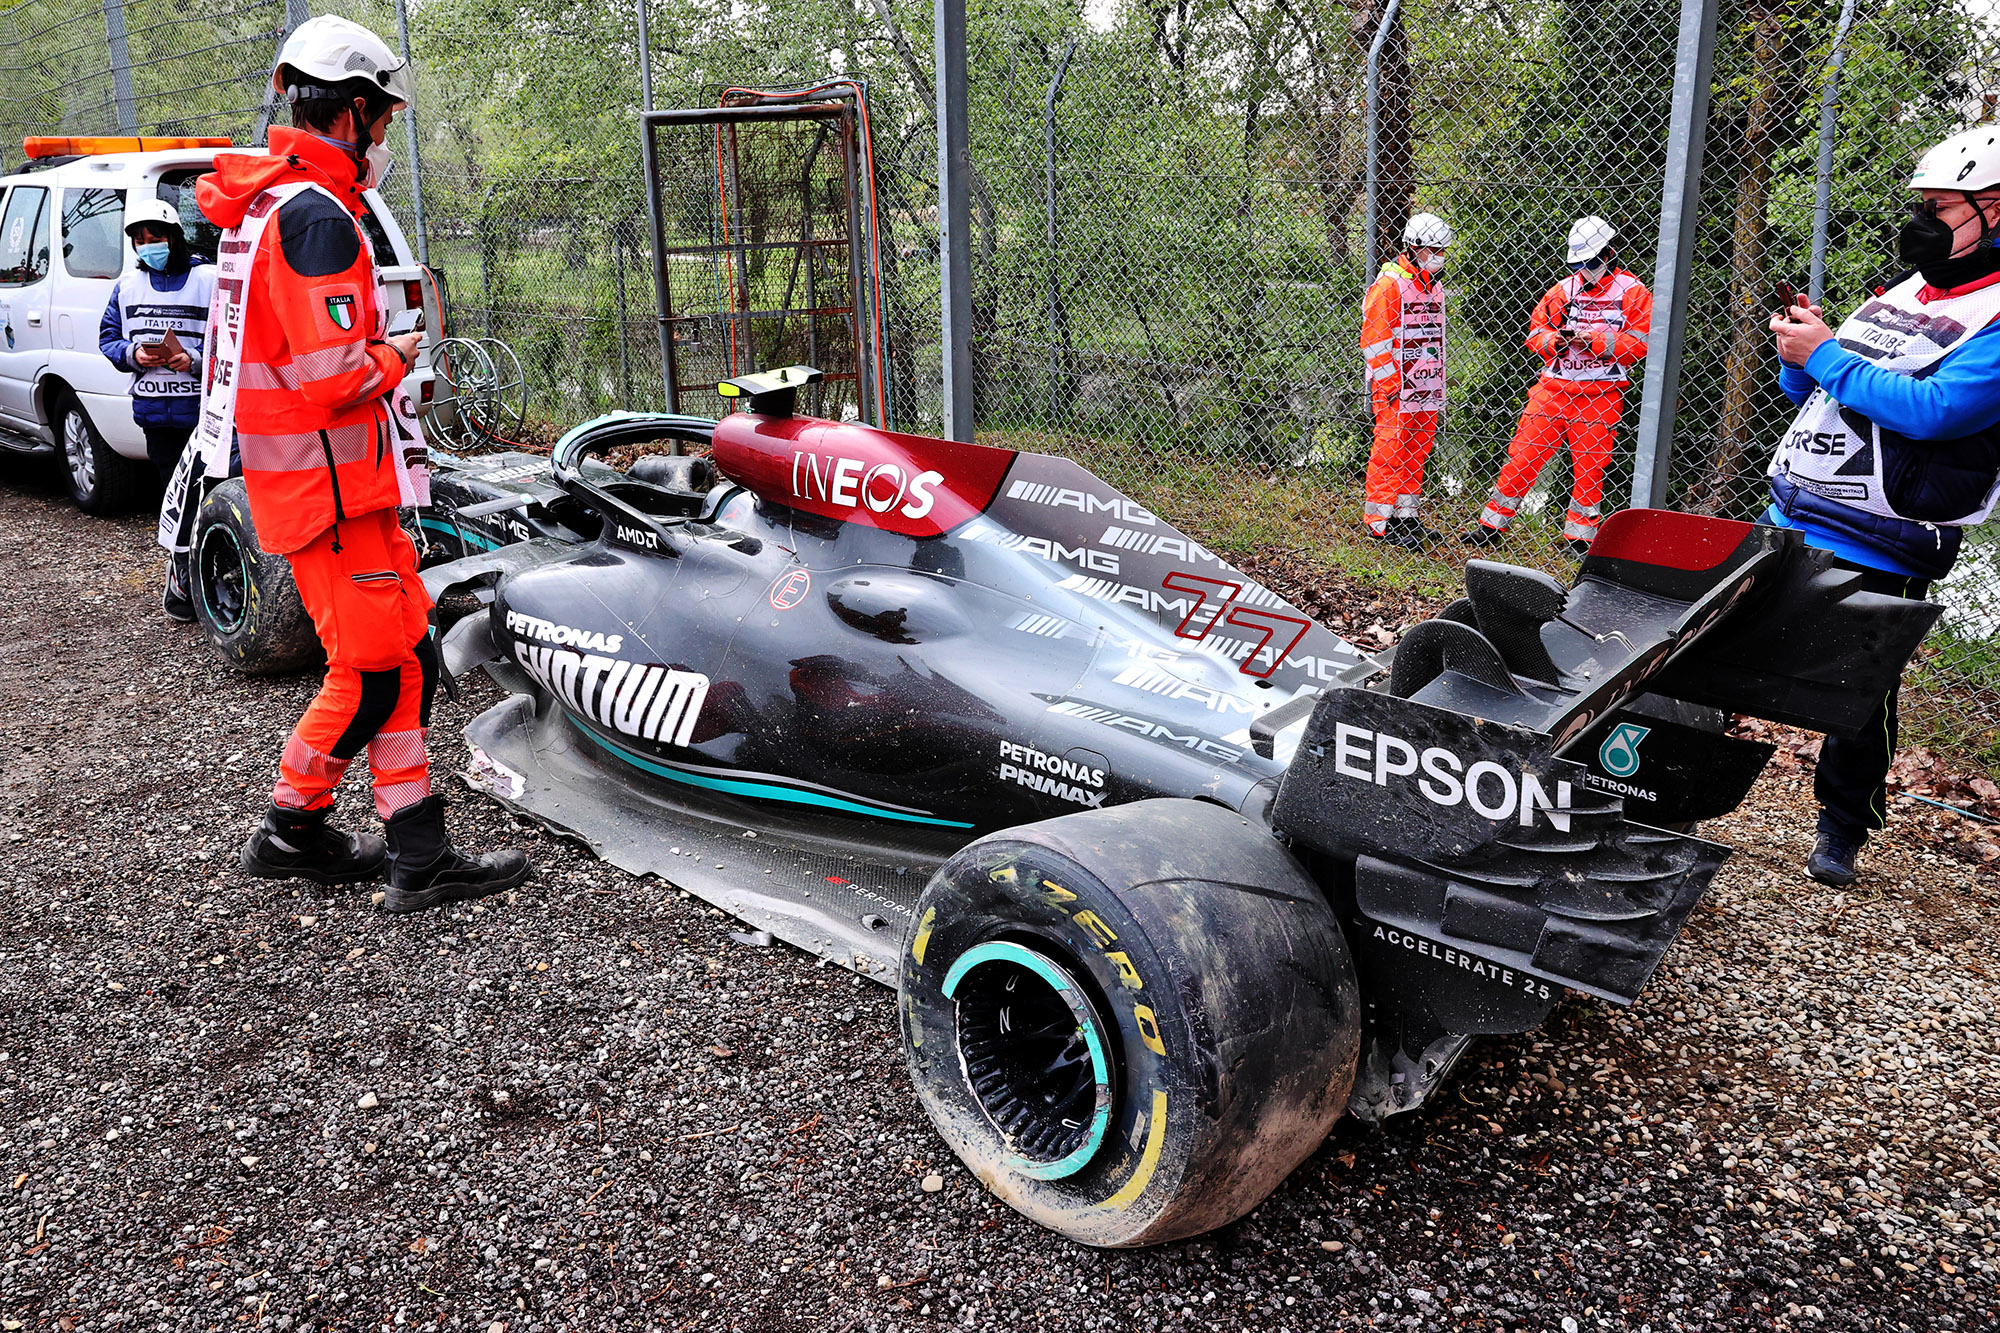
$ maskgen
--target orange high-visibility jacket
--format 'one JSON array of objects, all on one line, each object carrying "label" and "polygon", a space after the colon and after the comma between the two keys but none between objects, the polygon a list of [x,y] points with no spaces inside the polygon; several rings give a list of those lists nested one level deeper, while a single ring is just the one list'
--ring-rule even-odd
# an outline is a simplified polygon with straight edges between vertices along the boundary
[{"label": "orange high-visibility jacket", "polygon": [[217,155],[214,172],[197,181],[197,206],[219,228],[236,227],[264,190],[307,181],[331,191],[302,190],[285,201],[265,229],[244,293],[236,421],[246,488],[260,543],[275,554],[300,550],[337,521],[399,504],[387,395],[402,381],[406,368],[397,352],[382,341],[375,272],[357,220],[364,206],[351,157],[314,136],[290,127],[269,130],[270,156]]},{"label": "orange high-visibility jacket", "polygon": [[1409,281],[1426,294],[1436,286],[1436,278],[1411,265],[1404,255],[1383,264],[1380,274],[1365,295],[1360,343],[1366,366],[1367,387],[1374,397],[1393,396],[1400,390],[1402,313],[1402,284]]},{"label": "orange high-visibility jacket", "polygon": [[[1633,274],[1621,269],[1614,269],[1596,282],[1588,285],[1575,273],[1554,285],[1534,309],[1525,345],[1546,362],[1543,379],[1621,385],[1628,381],[1627,369],[1645,356],[1652,312],[1652,294]],[[1587,333],[1587,346],[1572,349],[1563,345],[1570,332]]]}]

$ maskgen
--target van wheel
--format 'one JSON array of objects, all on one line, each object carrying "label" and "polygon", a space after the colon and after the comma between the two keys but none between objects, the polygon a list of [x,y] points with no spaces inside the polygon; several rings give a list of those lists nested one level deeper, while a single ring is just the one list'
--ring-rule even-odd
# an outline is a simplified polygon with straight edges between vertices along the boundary
[{"label": "van wheel", "polygon": [[194,533],[192,596],[197,620],[229,666],[248,675],[274,675],[306,670],[324,662],[324,650],[296,589],[288,561],[262,551],[253,527],[242,480],[230,479],[215,487],[200,504]]},{"label": "van wheel", "polygon": [[58,401],[57,428],[61,460],[69,492],[81,511],[98,517],[134,510],[154,479],[150,465],[129,460],[117,454],[105,443],[74,394],[63,393]]},{"label": "van wheel", "polygon": [[1036,1222],[1087,1246],[1126,1247],[1162,1243],[1225,1225],[1250,1211],[1319,1145],[1345,1107],[1357,1066],[1361,1021],[1357,979],[1340,924],[1317,886],[1268,830],[1214,804],[1169,798],[1070,815],[1000,832],[965,847],[924,888],[902,959],[899,1008],[906,1058],[919,1098],[945,1142],[997,1197]]}]

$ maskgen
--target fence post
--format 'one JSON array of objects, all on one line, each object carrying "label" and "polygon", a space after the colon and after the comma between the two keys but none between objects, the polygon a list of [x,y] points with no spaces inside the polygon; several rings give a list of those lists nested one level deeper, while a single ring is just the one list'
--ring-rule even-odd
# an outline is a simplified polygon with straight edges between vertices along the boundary
[{"label": "fence post", "polygon": [[[285,0],[286,17],[276,37],[273,58],[274,66],[277,53],[281,51],[289,34],[311,17],[308,0]],[[249,142],[255,145],[265,144],[272,111],[277,102],[277,96],[267,85],[259,108],[257,120]]]},{"label": "fence post", "polygon": [[1681,365],[1708,114],[1718,0],[1681,0],[1679,30],[1656,263],[1655,310],[1665,312],[1664,324],[1656,319],[1650,342],[1640,418],[1631,501],[1632,507],[1660,507],[1666,499]]},{"label": "fence post", "polygon": [[105,24],[118,131],[123,134],[134,134],[138,131],[123,0],[103,0],[102,7]]},{"label": "fence post", "polygon": [[1046,240],[1048,253],[1048,321],[1051,340],[1048,377],[1048,414],[1052,422],[1059,413],[1058,395],[1064,384],[1070,358],[1068,321],[1060,290],[1056,202],[1056,104],[1079,39],[1073,33],[1068,41],[1046,95],[1044,126],[1046,170],[1045,177]]},{"label": "fence post", "polygon": [[972,441],[974,433],[974,407],[971,359],[971,311],[969,153],[965,0],[935,0],[936,115],[939,156],[939,226],[942,344],[942,434],[951,440]]},{"label": "fence post", "polygon": [[620,371],[621,403],[629,409],[632,405],[632,398],[628,338],[629,329],[622,247],[623,221],[614,220],[611,227],[611,251],[617,314],[617,341]]},{"label": "fence post", "polygon": [[637,19],[642,102],[642,114],[640,123],[642,158],[656,290],[656,330],[659,342],[667,411],[674,414],[680,411],[671,327],[669,323],[669,299],[664,227],[658,195],[659,175],[654,127],[645,117],[654,110],[650,63],[649,0],[635,0]]},{"label": "fence post", "polygon": [[1388,0],[1369,49],[1366,65],[1365,174],[1366,222],[1365,261],[1362,276],[1364,285],[1373,281],[1378,261],[1377,236],[1379,197],[1379,70],[1380,56],[1399,8],[1400,0]]},{"label": "fence post", "polygon": [[1815,305],[1820,304],[1823,296],[1830,212],[1830,193],[1840,80],[1846,54],[1845,41],[1853,19],[1855,0],[1844,0],[1833,39],[1825,87],[1822,96],[1819,130],[1819,153],[1815,189],[1815,201],[1808,299]]},{"label": "fence post", "polygon": [[[403,115],[408,153],[412,196],[412,220],[416,235],[416,249],[420,264],[428,267],[428,242],[416,120],[416,107],[414,101],[405,108]],[[414,96],[414,70],[412,66],[406,0],[396,0],[396,15],[400,52],[405,68],[411,75]]]}]

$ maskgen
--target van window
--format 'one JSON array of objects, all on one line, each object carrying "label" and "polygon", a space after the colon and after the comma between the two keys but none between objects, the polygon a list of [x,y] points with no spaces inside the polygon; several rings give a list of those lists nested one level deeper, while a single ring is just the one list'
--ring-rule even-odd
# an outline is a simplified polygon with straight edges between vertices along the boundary
[{"label": "van window", "polygon": [[163,174],[157,186],[156,197],[175,208],[192,251],[214,262],[221,231],[203,215],[195,203],[195,182],[210,171],[209,166],[173,170]]},{"label": "van window", "polygon": [[66,188],[62,213],[62,245],[66,270],[71,276],[81,278],[112,278],[118,275],[123,265],[124,253],[123,227],[126,192],[117,189],[99,188],[84,189]]},{"label": "van window", "polygon": [[376,214],[372,205],[365,204],[361,214],[361,220],[374,251],[376,264],[380,267],[396,267],[400,261],[390,241],[388,233]]},{"label": "van window", "polygon": [[18,184],[9,195],[4,213],[0,213],[0,287],[25,286],[39,281],[47,275],[49,261],[48,188]]}]

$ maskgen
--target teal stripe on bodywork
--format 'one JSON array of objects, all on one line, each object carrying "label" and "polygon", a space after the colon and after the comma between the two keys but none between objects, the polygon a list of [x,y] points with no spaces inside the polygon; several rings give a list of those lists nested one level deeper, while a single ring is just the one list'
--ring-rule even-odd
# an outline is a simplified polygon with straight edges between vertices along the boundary
[{"label": "teal stripe on bodywork", "polygon": [[898,821],[953,828],[973,828],[970,822],[956,821],[886,809],[855,801],[748,779],[725,779],[687,772],[632,753],[598,735],[569,710],[564,709],[579,731],[615,758],[647,772],[690,786],[739,796],[816,806],[839,811]]},{"label": "teal stripe on bodywork", "polygon": [[433,519],[425,518],[420,520],[421,526],[464,541],[477,546],[481,550],[497,549],[501,543],[482,536],[476,533]]}]

